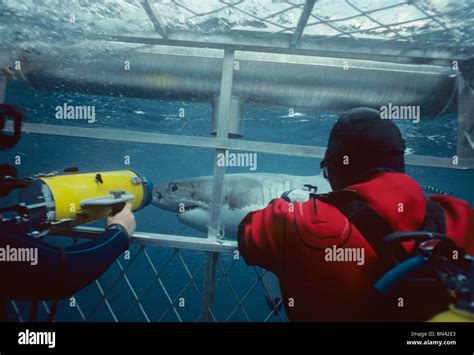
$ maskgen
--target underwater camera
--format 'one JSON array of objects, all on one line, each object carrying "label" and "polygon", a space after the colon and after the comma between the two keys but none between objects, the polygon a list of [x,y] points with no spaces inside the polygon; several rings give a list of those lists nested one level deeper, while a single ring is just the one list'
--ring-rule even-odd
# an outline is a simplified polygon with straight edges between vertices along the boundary
[{"label": "underwater camera", "polygon": [[20,193],[20,204],[23,210],[23,221],[22,226],[25,232],[33,236],[40,236],[52,231],[67,229],[118,213],[127,203],[131,203],[133,212],[139,210],[151,203],[153,184],[144,177],[130,170],[89,173],[78,173],[77,168],[65,169],[66,174],[51,173],[47,174],[39,174],[29,178],[30,182],[27,187],[22,189]]}]

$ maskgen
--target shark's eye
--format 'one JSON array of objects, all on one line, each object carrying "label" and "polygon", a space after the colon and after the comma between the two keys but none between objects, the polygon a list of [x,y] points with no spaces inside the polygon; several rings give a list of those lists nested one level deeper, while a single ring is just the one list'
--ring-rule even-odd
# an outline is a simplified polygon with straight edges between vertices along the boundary
[{"label": "shark's eye", "polygon": [[178,190],[178,186],[176,184],[172,184],[170,187],[171,191],[173,191],[174,192]]}]

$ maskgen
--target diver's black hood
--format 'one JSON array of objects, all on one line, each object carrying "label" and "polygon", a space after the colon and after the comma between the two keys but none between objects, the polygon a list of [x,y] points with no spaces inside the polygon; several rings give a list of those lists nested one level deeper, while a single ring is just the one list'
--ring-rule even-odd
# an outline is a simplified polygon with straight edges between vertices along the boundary
[{"label": "diver's black hood", "polygon": [[321,167],[327,167],[331,172],[344,180],[346,185],[360,181],[360,177],[367,174],[370,170],[383,168],[391,171],[404,172],[405,168],[403,156],[405,148],[405,142],[401,135],[399,128],[390,120],[381,118],[379,110],[362,107],[353,109],[341,115],[331,131],[325,156],[321,163]]}]

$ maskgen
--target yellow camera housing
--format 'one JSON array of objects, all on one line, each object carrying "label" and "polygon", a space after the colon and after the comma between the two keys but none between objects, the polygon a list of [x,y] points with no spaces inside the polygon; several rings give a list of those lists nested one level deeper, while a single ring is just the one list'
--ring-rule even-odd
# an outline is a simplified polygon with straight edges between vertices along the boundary
[{"label": "yellow camera housing", "polygon": [[128,203],[132,204],[132,210],[136,211],[151,203],[153,184],[143,177],[131,170],[88,173],[73,173],[49,176],[50,175],[34,177],[29,187],[23,190],[20,199],[31,212],[33,225],[38,226],[42,223],[51,224],[57,224],[63,221],[68,221],[74,225],[82,224],[111,215],[115,207]]}]

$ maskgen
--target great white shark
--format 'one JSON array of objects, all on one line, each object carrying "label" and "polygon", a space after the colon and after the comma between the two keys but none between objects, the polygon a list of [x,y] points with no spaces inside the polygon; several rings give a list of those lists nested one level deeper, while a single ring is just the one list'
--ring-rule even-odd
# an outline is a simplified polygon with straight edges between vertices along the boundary
[{"label": "great white shark", "polygon": [[[264,208],[272,199],[280,197],[283,193],[296,189],[303,189],[307,186],[317,187],[317,193],[326,193],[331,191],[328,181],[320,175],[312,176],[296,176],[283,174],[261,173],[244,173],[240,174],[225,174],[223,190],[223,204],[221,208],[221,226],[223,226],[226,238],[236,238],[238,226],[244,217],[250,212]],[[167,211],[174,212],[182,223],[194,229],[207,233],[210,221],[213,180],[213,176],[204,176],[170,181],[156,186],[153,191],[153,205]]]},{"label": "great white shark", "polygon": [[[309,198],[309,192],[317,190],[318,193],[326,193],[332,191],[328,182],[322,175],[312,176],[296,176],[283,174],[261,173],[244,173],[242,174],[225,174],[223,190],[223,203],[221,207],[221,224],[224,228],[226,238],[236,238],[238,227],[243,218],[250,212],[261,209],[267,206],[272,199],[280,197],[286,192],[293,190],[300,201]],[[174,212],[182,223],[201,232],[207,232],[210,221],[213,180],[213,176],[204,176],[170,181],[156,186],[153,191],[153,205],[167,211]],[[266,272],[262,278],[262,283],[266,290],[265,298],[271,310],[277,314],[281,308],[282,302],[278,278],[272,272]]]}]

